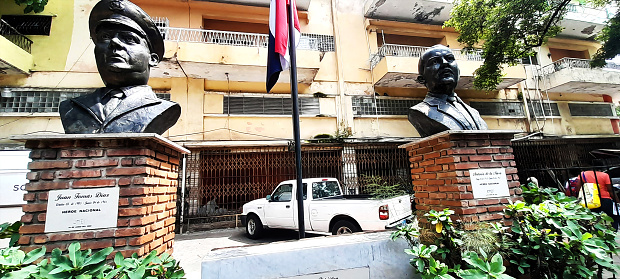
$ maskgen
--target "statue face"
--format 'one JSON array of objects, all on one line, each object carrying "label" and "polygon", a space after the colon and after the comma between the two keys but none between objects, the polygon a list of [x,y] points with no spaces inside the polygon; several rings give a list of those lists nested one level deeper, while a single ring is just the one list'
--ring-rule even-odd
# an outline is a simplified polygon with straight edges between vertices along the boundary
[{"label": "statue face", "polygon": [[422,76],[429,91],[434,93],[451,94],[458,83],[460,72],[454,56],[450,49],[445,47],[434,47],[434,48],[425,53],[421,60],[423,64],[423,71]]},{"label": "statue face", "polygon": [[130,28],[119,24],[103,24],[98,29],[94,39],[95,47],[95,56],[98,70],[106,86],[113,87],[120,87],[134,85],[144,85],[148,82],[150,71],[150,66],[155,66],[158,62],[158,58],[155,53],[151,53],[146,40]]}]

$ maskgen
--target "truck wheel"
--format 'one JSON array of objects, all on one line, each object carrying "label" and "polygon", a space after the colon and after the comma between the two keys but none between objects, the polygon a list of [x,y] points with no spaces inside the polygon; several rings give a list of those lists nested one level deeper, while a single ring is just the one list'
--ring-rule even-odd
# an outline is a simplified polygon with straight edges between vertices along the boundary
[{"label": "truck wheel", "polygon": [[258,216],[254,215],[249,215],[247,220],[246,231],[248,238],[253,239],[258,239],[261,237],[263,230],[263,225]]},{"label": "truck wheel", "polygon": [[332,234],[335,235],[349,234],[354,233],[360,231],[355,224],[354,224],[349,221],[345,220],[341,220],[337,222],[336,222],[332,229]]}]

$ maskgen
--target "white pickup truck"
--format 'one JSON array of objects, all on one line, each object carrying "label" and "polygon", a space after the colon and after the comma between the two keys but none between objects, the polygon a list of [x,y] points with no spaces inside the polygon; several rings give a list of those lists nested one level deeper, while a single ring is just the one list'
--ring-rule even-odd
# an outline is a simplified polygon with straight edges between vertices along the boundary
[{"label": "white pickup truck", "polygon": [[[344,195],[337,179],[333,178],[310,178],[301,180],[303,185],[305,230],[309,232],[322,233],[343,234],[364,231],[384,230],[395,226],[412,215],[410,196],[405,195],[387,199],[371,199],[371,195]],[[252,239],[260,238],[265,228],[298,229],[298,219],[296,194],[296,180],[289,180],[280,183],[273,192],[264,199],[255,200],[243,205],[243,212],[241,216],[242,223],[246,228],[247,236]],[[307,195],[308,191],[312,195]]]}]

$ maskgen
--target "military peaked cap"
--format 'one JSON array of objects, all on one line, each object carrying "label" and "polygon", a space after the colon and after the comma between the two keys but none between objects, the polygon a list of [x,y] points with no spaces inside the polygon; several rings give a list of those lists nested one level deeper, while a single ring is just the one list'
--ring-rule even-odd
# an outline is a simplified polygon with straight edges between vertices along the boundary
[{"label": "military peaked cap", "polygon": [[163,39],[159,30],[149,15],[136,5],[126,0],[100,0],[93,8],[90,14],[89,25],[91,39],[95,42],[97,28],[104,23],[108,23],[125,25],[144,37],[147,41],[151,52],[157,54],[160,60],[163,59],[164,51],[164,44]]}]

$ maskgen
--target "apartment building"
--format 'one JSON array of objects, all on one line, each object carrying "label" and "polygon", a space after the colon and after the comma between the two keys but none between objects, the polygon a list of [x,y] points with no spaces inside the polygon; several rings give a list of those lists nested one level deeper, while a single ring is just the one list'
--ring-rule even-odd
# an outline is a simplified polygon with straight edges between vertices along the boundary
[{"label": "apartment building", "polygon": [[[409,164],[404,153],[396,146],[419,136],[407,119],[407,109],[424,99],[426,89],[416,82],[419,56],[430,46],[440,43],[453,49],[461,70],[461,78],[457,91],[460,97],[479,111],[491,129],[515,129],[561,136],[618,134],[618,119],[615,113],[614,97],[620,90],[620,72],[613,63],[602,69],[590,69],[586,64],[599,45],[591,39],[611,15],[611,11],[574,5],[562,23],[567,29],[538,50],[537,55],[505,70],[503,80],[496,90],[488,92],[473,90],[473,72],[483,62],[479,53],[461,53],[455,30],[440,27],[448,19],[452,0],[297,0],[302,36],[298,52],[298,70],[301,138],[309,141],[303,145],[304,173],[308,176],[337,176],[353,192],[361,192],[367,178],[379,176],[393,184],[409,179]],[[294,165],[290,148],[292,136],[290,85],[288,72],[284,71],[271,93],[265,91],[269,0],[132,0],[155,19],[164,37],[166,50],[163,61],[152,71],[149,83],[160,96],[179,103],[183,110],[179,122],[163,135],[193,151],[187,159],[187,215],[196,217],[233,215],[245,201],[265,196],[277,182],[294,177]],[[19,144],[8,141],[10,135],[44,132],[63,133],[56,107],[60,101],[89,92],[104,85],[97,72],[87,24],[89,12],[97,0],[50,0],[44,12],[36,15],[23,15],[21,8],[8,1],[0,4],[1,25],[0,50],[0,142],[5,149],[20,149]],[[337,138],[318,140],[328,134]],[[350,137],[342,144],[341,137]]]}]

